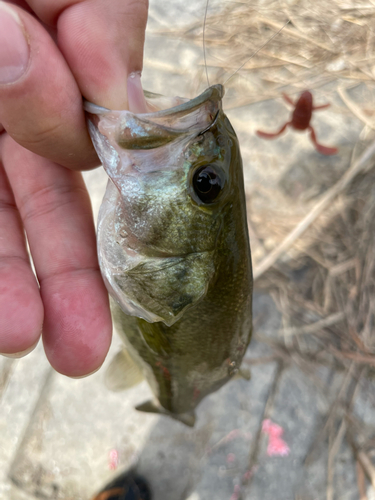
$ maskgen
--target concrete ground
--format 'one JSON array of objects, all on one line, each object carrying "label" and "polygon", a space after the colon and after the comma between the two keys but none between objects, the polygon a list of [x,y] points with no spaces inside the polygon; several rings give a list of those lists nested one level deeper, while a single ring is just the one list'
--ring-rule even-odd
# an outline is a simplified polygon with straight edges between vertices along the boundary
[{"label": "concrete ground", "polygon": [[[103,375],[110,360],[119,348],[120,342],[115,336],[107,361],[99,372],[85,379],[73,380],[55,373],[47,362],[41,344],[26,358],[19,360],[0,358],[0,500],[87,500],[108,481],[121,471],[133,467],[149,480],[155,500],[276,500],[318,500],[327,498],[327,448],[323,442],[309,462],[305,463],[342,381],[342,375],[318,368],[309,377],[293,364],[283,365],[272,359],[272,349],[254,339],[246,353],[245,362],[251,367],[252,379],[233,381],[204,400],[198,408],[196,428],[191,429],[164,417],[136,412],[134,406],[148,399],[151,393],[145,382],[124,393],[109,393],[103,382]],[[291,162],[300,168],[322,168],[321,157],[312,149],[307,137],[300,136],[297,143],[291,132],[280,142],[264,143],[254,135],[254,129],[264,127],[270,112],[281,122],[288,114],[287,109],[279,101],[262,103],[231,111],[230,118],[239,135],[244,155],[246,187],[252,209],[251,195],[259,195],[259,187],[267,181],[278,187]],[[204,6],[202,1],[151,0],[149,30],[145,53],[144,87],[155,92],[182,95],[190,89],[185,70],[198,64],[202,58],[200,47],[188,43],[154,35],[155,31],[202,18]],[[359,498],[352,451],[343,441],[336,456],[334,474],[335,500],[355,500]],[[256,291],[254,301],[254,316],[257,320],[256,329],[270,338],[277,338],[282,319],[271,297]],[[359,121],[350,116],[342,117],[340,131],[331,125],[334,115],[329,115],[328,122],[318,125],[330,144],[345,144],[345,137],[359,134],[362,127]],[[268,456],[266,434],[261,432],[262,422],[268,418],[285,429],[282,438],[291,451],[285,456]],[[105,188],[106,174],[100,169],[85,174],[96,215]],[[324,168],[343,169],[346,164],[336,159],[325,159]],[[373,407],[366,401],[359,406],[372,422]],[[317,379],[330,388],[323,396],[316,383]],[[269,176],[276,158],[279,163],[278,175]]]}]

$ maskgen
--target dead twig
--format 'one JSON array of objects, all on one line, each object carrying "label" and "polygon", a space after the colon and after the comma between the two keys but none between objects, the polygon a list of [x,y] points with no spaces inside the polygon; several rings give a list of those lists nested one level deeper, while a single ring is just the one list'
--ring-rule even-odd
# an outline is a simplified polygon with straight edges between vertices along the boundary
[{"label": "dead twig", "polygon": [[352,362],[348,369],[340,388],[337,396],[332,404],[327,417],[324,427],[319,431],[317,436],[314,440],[314,443],[311,449],[304,462],[305,465],[308,466],[314,461],[316,451],[318,446],[324,438],[332,422],[336,417],[336,411],[339,406],[346,391],[353,377],[354,373],[355,366],[353,362]]},{"label": "dead twig", "polygon": [[369,119],[357,105],[351,100],[347,94],[345,89],[343,87],[339,87],[338,92],[343,101],[353,114],[370,128],[375,130],[375,121]]},{"label": "dead twig", "polygon": [[368,498],[366,492],[365,474],[364,469],[362,465],[357,458],[356,463],[356,469],[357,483],[360,497],[359,500],[368,500]]},{"label": "dead twig", "polygon": [[334,496],[334,459],[338,452],[342,442],[344,436],[346,431],[346,422],[344,418],[343,418],[336,436],[332,443],[333,444],[329,447],[328,460],[327,485],[327,497],[326,495],[327,500],[333,500]]},{"label": "dead twig", "polygon": [[[265,419],[270,417],[279,385],[281,381],[284,368],[283,362],[280,362],[277,369],[275,374],[273,383],[270,389],[266,404],[264,408],[263,414],[260,423],[259,427],[249,454],[249,460],[247,470],[251,470],[255,466],[260,447],[262,434],[262,423]],[[251,475],[246,482],[246,485],[249,486],[253,477]]]}]

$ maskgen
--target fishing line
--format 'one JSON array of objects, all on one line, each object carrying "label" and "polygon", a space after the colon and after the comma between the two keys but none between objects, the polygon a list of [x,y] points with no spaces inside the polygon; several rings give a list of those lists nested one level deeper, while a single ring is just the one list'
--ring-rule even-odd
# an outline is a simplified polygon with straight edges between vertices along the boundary
[{"label": "fishing line", "polygon": [[[223,85],[224,85],[244,67],[245,65],[270,42],[290,23],[290,18],[276,33],[261,46],[236,70],[231,76],[224,81]],[[207,4],[208,6],[208,2],[207,0]],[[206,66],[206,70],[207,72],[207,68]],[[207,78],[208,80],[208,75]]]},{"label": "fishing line", "polygon": [[203,27],[203,47],[204,59],[206,75],[208,87],[210,87],[209,79],[208,74],[207,64],[206,59],[206,55],[205,38],[205,34],[206,22],[209,0],[207,0],[206,5],[204,20]]}]

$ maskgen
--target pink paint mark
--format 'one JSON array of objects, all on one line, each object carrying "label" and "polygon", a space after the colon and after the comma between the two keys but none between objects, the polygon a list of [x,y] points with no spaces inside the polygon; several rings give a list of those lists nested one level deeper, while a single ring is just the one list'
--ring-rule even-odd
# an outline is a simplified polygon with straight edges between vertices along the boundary
[{"label": "pink paint mark", "polygon": [[234,487],[234,491],[230,499],[231,500],[238,500],[240,496],[241,490],[241,489],[240,485],[235,485]]},{"label": "pink paint mark", "polygon": [[112,449],[109,454],[109,469],[112,470],[116,470],[118,466],[119,462],[119,455],[117,450],[116,449]]},{"label": "pink paint mark", "polygon": [[241,489],[240,485],[235,485],[234,488],[233,494],[231,495],[230,500],[238,500],[240,496]]},{"label": "pink paint mark", "polygon": [[236,457],[234,453],[229,453],[226,458],[227,463],[234,463],[236,459]]},{"label": "pink paint mark", "polygon": [[262,424],[262,432],[268,435],[269,439],[267,449],[267,456],[288,456],[290,452],[290,449],[286,442],[281,437],[284,431],[282,427],[274,423],[269,419],[265,419]]}]

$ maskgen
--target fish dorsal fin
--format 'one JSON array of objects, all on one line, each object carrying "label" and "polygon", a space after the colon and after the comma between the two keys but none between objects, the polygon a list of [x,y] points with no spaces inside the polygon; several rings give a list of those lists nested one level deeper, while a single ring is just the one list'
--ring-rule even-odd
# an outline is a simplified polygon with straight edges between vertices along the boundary
[{"label": "fish dorsal fin", "polygon": [[109,366],[105,375],[105,383],[108,388],[109,389],[116,392],[128,389],[138,384],[143,381],[144,377],[140,369],[131,358],[127,350],[123,347],[114,357]]}]

